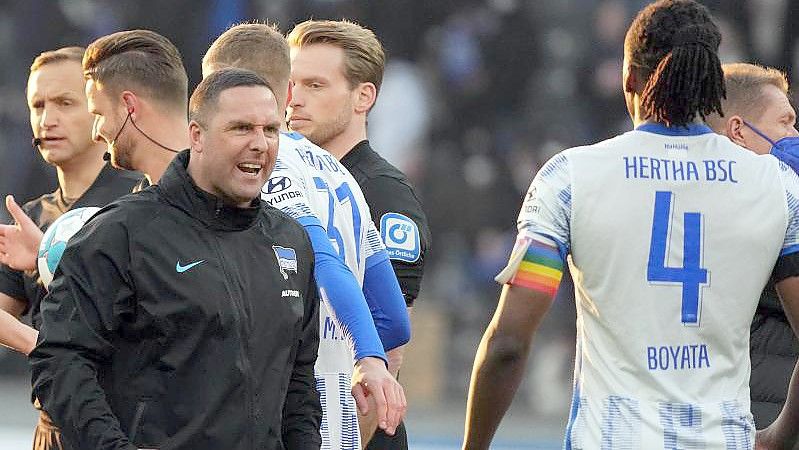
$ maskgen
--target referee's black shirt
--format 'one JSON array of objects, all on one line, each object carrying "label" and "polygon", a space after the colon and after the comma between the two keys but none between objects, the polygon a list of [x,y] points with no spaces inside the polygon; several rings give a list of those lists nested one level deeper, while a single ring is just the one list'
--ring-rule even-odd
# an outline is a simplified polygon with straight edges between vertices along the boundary
[{"label": "referee's black shirt", "polygon": [[347,154],[340,161],[351,173],[359,184],[371,211],[372,219],[380,231],[382,239],[386,247],[407,304],[410,308],[418,295],[423,274],[425,255],[430,246],[431,237],[427,219],[423,211],[419,198],[405,175],[373,150],[367,139],[359,143]]},{"label": "referee's black shirt", "polygon": [[[93,206],[101,207],[128,193],[141,178],[140,174],[136,172],[116,170],[107,163],[101,170],[92,185],[73,203],[66,203],[61,195],[59,187],[55,192],[44,195],[23,205],[22,209],[43,232],[56,220],[70,209]],[[15,270],[0,263],[0,292],[19,300],[27,302],[26,313],[30,313],[33,327],[38,330],[40,326],[40,304],[47,292],[39,279],[38,272],[24,272]]]}]

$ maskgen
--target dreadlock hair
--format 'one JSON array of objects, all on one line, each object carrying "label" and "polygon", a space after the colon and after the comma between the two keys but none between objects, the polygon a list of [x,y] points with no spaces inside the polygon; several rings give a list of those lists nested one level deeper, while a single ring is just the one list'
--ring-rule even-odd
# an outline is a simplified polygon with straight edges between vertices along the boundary
[{"label": "dreadlock hair", "polygon": [[660,0],[647,6],[635,17],[625,37],[625,51],[631,66],[637,67],[648,78],[641,96],[641,106],[644,117],[671,126],[685,126],[692,122],[698,113],[703,119],[715,111],[723,116],[721,101],[726,95],[723,71],[717,54],[722,35],[706,7],[692,0]]}]

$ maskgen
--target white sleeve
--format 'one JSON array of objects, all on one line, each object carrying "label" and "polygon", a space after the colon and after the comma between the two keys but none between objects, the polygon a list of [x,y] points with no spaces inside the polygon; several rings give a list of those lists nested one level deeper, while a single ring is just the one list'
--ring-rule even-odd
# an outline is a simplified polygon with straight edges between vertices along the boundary
[{"label": "white sleeve", "polygon": [[548,160],[539,171],[532,182],[523,202],[517,223],[520,238],[532,238],[543,242],[552,241],[556,246],[564,261],[570,249],[570,223],[572,198],[570,164],[567,157],[563,152]]}]

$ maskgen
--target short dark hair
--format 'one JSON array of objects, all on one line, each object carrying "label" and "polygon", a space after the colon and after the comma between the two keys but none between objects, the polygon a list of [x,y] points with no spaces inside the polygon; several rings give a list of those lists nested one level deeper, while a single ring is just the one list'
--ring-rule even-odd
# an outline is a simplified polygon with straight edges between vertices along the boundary
[{"label": "short dark hair", "polygon": [[179,52],[172,42],[164,36],[149,30],[128,30],[100,37],[88,46],[83,58],[83,68],[85,76],[117,92],[122,91],[127,84],[131,83],[152,99],[173,107],[177,110],[185,111],[188,86],[188,77]]},{"label": "short dark hair", "polygon": [[267,81],[254,72],[248,70],[235,68],[225,68],[214,72],[202,80],[194,91],[189,102],[189,118],[203,126],[205,126],[209,110],[215,106],[221,93],[225,90],[237,87],[260,86],[267,87],[274,96],[274,91]]},{"label": "short dark hair", "polygon": [[692,0],[660,0],[649,5],[638,13],[627,32],[625,39],[625,51],[630,65],[648,77],[641,98],[641,104],[645,118],[673,126],[684,126],[693,121],[698,113],[703,119],[714,111],[723,116],[721,100],[726,96],[723,71],[717,54],[722,35],[706,7]]},{"label": "short dark hair", "polygon": [[70,46],[44,52],[37,56],[33,61],[30,68],[31,73],[39,69],[43,66],[49,64],[66,61],[72,61],[81,64],[85,49],[85,48],[77,46]]}]

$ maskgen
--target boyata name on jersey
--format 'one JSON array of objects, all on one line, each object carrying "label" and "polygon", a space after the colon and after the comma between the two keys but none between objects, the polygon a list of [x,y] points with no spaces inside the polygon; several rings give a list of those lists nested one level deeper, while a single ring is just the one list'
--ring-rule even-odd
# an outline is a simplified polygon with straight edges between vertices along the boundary
[{"label": "boyata name on jersey", "polygon": [[657,370],[677,370],[700,369],[710,368],[710,360],[707,344],[689,344],[687,345],[651,346],[647,347],[647,366],[650,371]]},{"label": "boyata name on jersey", "polygon": [[712,159],[697,161],[662,158],[654,158],[646,156],[622,156],[626,179],[645,179],[671,181],[697,181],[738,183],[734,173],[734,168],[737,162],[733,160],[717,159]]}]

